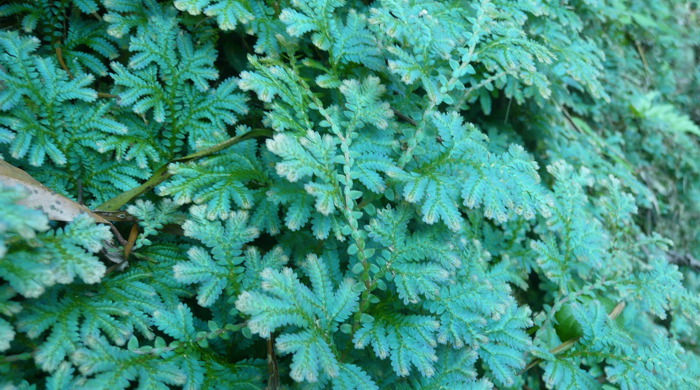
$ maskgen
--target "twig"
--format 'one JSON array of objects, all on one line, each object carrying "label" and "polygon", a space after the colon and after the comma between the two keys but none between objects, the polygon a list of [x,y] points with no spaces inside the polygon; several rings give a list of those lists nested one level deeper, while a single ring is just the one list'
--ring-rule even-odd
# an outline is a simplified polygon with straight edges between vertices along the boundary
[{"label": "twig", "polygon": [[634,42],[639,55],[642,61],[644,69],[645,77],[645,83],[649,85],[649,66],[645,56],[644,51],[640,44],[638,40],[634,39]]},{"label": "twig", "polygon": [[29,352],[15,355],[6,356],[1,359],[0,360],[0,364],[10,363],[13,362],[17,361],[28,360],[32,358],[33,354]]},{"label": "twig", "polygon": [[73,79],[74,77],[68,68],[65,62],[63,56],[62,49],[59,45],[55,50],[58,61],[62,69],[67,72],[68,75],[70,79]]},{"label": "twig", "polygon": [[129,237],[129,241],[126,241],[116,227],[111,222],[107,221],[107,223],[110,227],[110,229],[116,238],[120,245],[124,247],[124,253],[109,253],[110,249],[114,249],[111,244],[102,249],[102,253],[114,263],[106,271],[103,277],[105,277],[120,268],[124,267],[128,264],[127,260],[136,237]]},{"label": "twig", "polygon": [[125,211],[118,211],[114,212],[110,211],[106,211],[94,210],[93,212],[106,220],[113,222],[138,222],[138,218]]},{"label": "twig", "polygon": [[125,246],[127,245],[127,242],[113,224],[108,222],[110,227],[110,229],[117,239],[120,244],[120,245]]},{"label": "twig", "polygon": [[[579,336],[572,339],[566,341],[554,348],[548,351],[554,355],[556,355],[566,351],[570,349],[580,340],[581,336]],[[529,363],[525,368],[518,373],[518,376],[526,372],[530,369],[536,366],[544,360],[540,358],[536,358]]]},{"label": "twig", "polygon": [[133,224],[130,233],[128,240],[124,248],[124,259],[128,261],[129,255],[130,257],[131,252],[139,233],[138,226],[138,224]]},{"label": "twig", "polygon": [[83,187],[82,182],[79,178],[77,182],[78,189],[78,193],[77,202],[82,205],[83,205]]},{"label": "twig", "polygon": [[139,186],[123,193],[107,201],[96,208],[96,210],[103,211],[116,211],[135,198],[153,189],[158,185],[171,177],[173,174],[168,171],[168,165],[175,163],[181,163],[195,161],[207,156],[217,153],[231,146],[250,139],[258,137],[268,137],[272,135],[272,131],[267,129],[257,129],[245,134],[231,138],[223,142],[198,152],[176,159],[170,161],[158,169],[154,173],[146,182]]},{"label": "twig", "polygon": [[209,16],[202,18],[194,27],[194,29],[198,29],[200,25],[206,21],[211,19],[212,17],[210,16]]},{"label": "twig", "polygon": [[669,258],[669,262],[676,264],[690,267],[696,270],[700,270],[700,262],[692,254],[688,253],[683,254],[673,251],[668,251]]},{"label": "twig", "polygon": [[97,92],[97,97],[100,98],[117,98],[120,96],[112,94],[103,92]]},{"label": "twig", "polygon": [[[113,242],[109,240],[102,249],[101,253],[111,261],[114,263],[105,271],[104,277],[105,277],[113,272],[118,269],[123,269],[128,263],[123,255],[123,253],[113,246]],[[110,229],[120,244],[125,247],[127,243],[116,228],[112,223],[107,221],[107,223],[110,227]]]},{"label": "twig", "polygon": [[391,108],[394,114],[398,119],[408,123],[414,126],[418,126],[418,122],[404,114],[395,109]]},{"label": "twig", "polygon": [[562,112],[568,124],[574,128],[577,131],[582,134],[588,135],[602,149],[607,151],[610,156],[619,163],[626,166],[631,172],[635,173],[636,171],[632,165],[632,164],[627,161],[625,157],[620,155],[606,144],[604,140],[603,140],[589,128],[584,129],[577,125],[574,119],[564,107],[565,106],[557,105]]},{"label": "twig", "polygon": [[[58,62],[63,70],[66,71],[71,81],[74,77],[72,73],[67,66],[64,59],[62,49],[59,45],[55,50]],[[118,95],[115,95],[103,92],[97,92],[97,98],[118,98]]]},{"label": "twig", "polygon": [[[556,355],[564,352],[570,349],[580,340],[581,336],[576,337],[566,341],[554,348],[549,351],[551,354]],[[611,320],[615,320],[622,312],[626,305],[624,301],[620,301],[615,307],[608,315]],[[526,372],[530,369],[536,366],[544,360],[540,358],[535,358],[523,369],[517,374],[520,375]]]},{"label": "twig", "polygon": [[509,97],[509,102],[507,108],[506,114],[504,118],[504,124],[507,124],[509,117],[510,112],[513,99],[512,96],[510,99]]},{"label": "twig", "polygon": [[280,390],[280,382],[278,364],[274,347],[274,335],[270,335],[270,338],[267,339],[267,356],[269,372],[268,385],[266,390]]},{"label": "twig", "polygon": [[125,265],[126,262],[125,261],[121,261],[123,262],[113,264],[106,270],[104,275],[103,276],[104,279],[106,277],[117,270],[121,267]]}]

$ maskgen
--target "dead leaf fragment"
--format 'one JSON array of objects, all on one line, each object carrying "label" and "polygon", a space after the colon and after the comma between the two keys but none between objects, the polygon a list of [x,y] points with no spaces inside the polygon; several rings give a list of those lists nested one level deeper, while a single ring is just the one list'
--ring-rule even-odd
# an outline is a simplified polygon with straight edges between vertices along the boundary
[{"label": "dead leaf fragment", "polygon": [[42,184],[24,171],[0,159],[0,183],[10,186],[20,186],[26,189],[29,195],[18,203],[30,208],[43,211],[51,220],[69,222],[74,220],[79,214],[86,213],[88,214],[99,223],[108,223],[106,219],[95,213],[86,207],[68,198],[53,191]]},{"label": "dead leaf fragment", "polygon": [[[19,186],[25,188],[29,195],[17,203],[27,207],[41,211],[45,213],[49,219],[56,221],[71,222],[79,215],[85,213],[89,215],[97,222],[112,225],[106,219],[84,206],[64,196],[53,191],[42,184],[20,168],[15,167],[3,160],[0,160],[0,184],[11,186]],[[104,243],[104,252],[111,262],[127,265],[123,256],[122,251],[116,249],[114,242],[111,238]]]}]

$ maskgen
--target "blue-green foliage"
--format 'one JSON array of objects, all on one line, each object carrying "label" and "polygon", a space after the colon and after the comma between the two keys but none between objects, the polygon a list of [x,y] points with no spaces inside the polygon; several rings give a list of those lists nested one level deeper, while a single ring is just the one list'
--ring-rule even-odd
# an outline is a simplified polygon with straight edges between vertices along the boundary
[{"label": "blue-green foliage", "polygon": [[[257,155],[257,147],[254,140],[237,144],[216,156],[201,162],[177,163],[169,165],[170,172],[174,174],[173,178],[159,187],[160,194],[172,197],[179,204],[206,204],[207,216],[211,219],[220,218],[225,219],[233,207],[240,209],[250,209],[265,196],[263,191],[252,190],[247,186],[252,183],[260,185],[269,184],[270,180],[268,175]],[[245,134],[245,129],[240,129],[239,135]]]},{"label": "blue-green foliage", "polygon": [[114,84],[123,88],[117,90],[120,105],[131,107],[134,113],[143,115],[150,113],[153,120],[165,126],[160,130],[170,142],[169,148],[171,156],[182,149],[183,139],[187,138],[191,149],[196,149],[199,141],[218,132],[225,132],[225,125],[235,123],[238,114],[248,111],[243,95],[232,93],[235,88],[235,79],[222,80],[216,89],[210,89],[211,80],[218,80],[218,72],[213,66],[217,51],[211,43],[195,47],[192,36],[179,28],[177,18],[171,13],[149,15],[149,24],[137,27],[135,35],[130,39],[129,49],[132,54],[127,67],[117,62],[112,62]]},{"label": "blue-green foliage", "polygon": [[276,36],[284,33],[283,24],[279,19],[273,16],[276,12],[273,6],[259,0],[242,1],[238,0],[176,0],[173,5],[179,10],[187,12],[192,15],[203,14],[215,20],[217,26],[224,31],[235,30],[239,23],[245,25],[246,32],[256,36],[255,52],[260,53],[273,54],[279,52],[279,44]]},{"label": "blue-green foliage", "polygon": [[[89,159],[95,155],[98,140],[111,135],[122,135],[128,132],[127,127],[110,116],[110,102],[95,102],[98,93],[89,87],[95,76],[85,73],[70,75],[59,67],[55,60],[33,54],[39,46],[39,41],[34,38],[21,37],[15,32],[4,32],[0,40],[2,51],[0,62],[7,71],[0,75],[3,84],[8,85],[0,93],[0,122],[2,126],[3,141],[9,144],[7,151],[8,156],[17,159],[26,159],[31,166],[40,167],[48,159],[51,164],[58,166],[67,166],[67,170],[80,169],[74,166],[79,159]],[[109,186],[125,190],[138,183],[132,178],[145,178],[144,174],[130,167],[102,161],[99,166],[85,165],[82,169],[87,170],[85,186],[94,188],[112,181]]]},{"label": "blue-green foliage", "polygon": [[[400,0],[14,0],[0,6],[0,156],[56,192],[103,211],[113,227],[82,214],[69,222],[53,221],[27,201],[22,190],[3,184],[17,179],[0,165],[0,388],[26,389],[482,389],[641,389],[698,388],[700,324],[700,175],[699,154],[700,12],[687,1],[541,1],[483,0],[463,2]],[[129,263],[113,264],[115,250]]]},{"label": "blue-green foliage", "polygon": [[[189,261],[177,263],[173,269],[175,278],[178,282],[186,284],[202,283],[197,294],[198,303],[205,307],[211,306],[219,297],[223,289],[227,287],[240,290],[244,268],[239,265],[250,258],[244,255],[242,249],[243,245],[255,239],[260,234],[257,228],[247,226],[248,214],[243,211],[230,213],[224,223],[220,221],[208,221],[205,217],[204,206],[194,206],[190,211],[191,218],[182,225],[185,235],[195,238],[211,249],[211,255],[201,247],[193,247],[188,252]],[[268,259],[273,266],[275,255]],[[255,258],[255,253],[249,256]]]},{"label": "blue-green foliage", "polygon": [[696,385],[695,372],[688,373],[681,348],[675,340],[671,339],[661,331],[654,331],[643,344],[635,342],[621,327],[608,317],[606,310],[598,301],[584,306],[576,305],[573,311],[575,319],[582,329],[582,334],[579,344],[573,349],[556,356],[547,352],[542,355],[545,370],[544,379],[548,387],[592,389],[599,388],[600,384],[592,374],[578,366],[582,363],[595,367],[604,361],[606,365],[604,371],[609,381],[623,389],[632,389],[644,387],[655,388],[691,388]]},{"label": "blue-green foliage", "polygon": [[[594,269],[600,270],[609,259],[607,237],[600,221],[586,212],[590,206],[585,195],[585,188],[589,179],[585,170],[577,173],[563,161],[558,161],[547,168],[555,179],[554,192],[559,202],[552,212],[552,216],[547,221],[547,228],[548,232],[543,234],[544,241],[531,241],[531,247],[537,254],[537,263],[547,278],[556,283],[563,289],[568,289],[572,277],[571,270],[576,268],[578,273],[577,277],[588,279]],[[564,249],[559,249],[559,242]]]},{"label": "blue-green foliage", "polygon": [[128,213],[139,219],[139,224],[142,229],[135,243],[134,249],[153,244],[147,237],[155,235],[168,224],[183,223],[183,214],[178,212],[177,204],[167,198],[157,206],[148,201],[137,200],[134,205],[128,206],[127,211]]},{"label": "blue-green foliage", "polygon": [[339,362],[339,353],[332,336],[338,329],[338,324],[344,322],[357,310],[359,294],[353,287],[354,283],[352,279],[344,279],[334,292],[334,283],[323,259],[310,254],[302,265],[311,283],[311,289],[300,282],[298,278],[290,268],[284,268],[280,271],[268,268],[260,272],[262,291],[243,291],[236,302],[236,308],[251,317],[247,324],[253,334],[267,337],[278,328],[291,325],[301,328],[297,333],[281,333],[276,340],[276,347],[283,354],[291,353],[293,357],[290,374],[296,381],[318,382],[330,377],[336,388],[377,388],[371,379],[357,367],[351,364]]},{"label": "blue-green foliage", "polygon": [[[112,237],[106,226],[95,226],[93,219],[83,214],[65,227],[52,230],[45,215],[20,203],[27,195],[23,188],[1,185],[0,187],[0,206],[4,212],[0,217],[0,275],[8,284],[3,287],[0,304],[0,349],[4,351],[10,349],[18,331],[34,339],[54,323],[63,320],[55,331],[36,350],[36,362],[45,369],[53,371],[72,348],[74,339],[72,331],[77,332],[78,313],[74,316],[61,314],[71,306],[71,298],[64,299],[61,303],[51,298],[62,287],[54,286],[74,283],[78,277],[85,284],[94,285],[102,280],[107,267],[93,254],[103,249],[104,241]],[[125,330],[115,327],[111,319],[105,323],[101,323],[103,313],[109,312],[109,307],[97,309],[106,310],[89,317],[91,323],[82,330],[89,332],[101,328],[117,337]],[[41,320],[32,323],[32,311],[43,309],[48,315]],[[39,303],[47,300],[53,304],[45,305]],[[18,295],[26,299],[13,300]]]},{"label": "blue-green foliage", "polygon": [[452,230],[459,230],[463,221],[459,214],[457,201],[461,200],[464,206],[471,208],[483,205],[485,217],[504,223],[515,215],[521,215],[527,220],[534,218],[536,212],[548,217],[553,203],[548,193],[539,185],[538,166],[519,145],[511,145],[507,152],[500,155],[490,152],[486,146],[487,138],[473,127],[469,129],[455,112],[449,115],[436,113],[432,121],[435,129],[430,139],[426,140],[424,148],[414,150],[416,164],[407,164],[414,169],[408,172],[404,170],[393,170],[388,174],[403,184],[403,198],[410,203],[422,203],[423,220],[430,225],[441,218]]},{"label": "blue-green foliage", "polygon": [[24,198],[23,189],[3,186],[1,198],[3,210],[9,210],[2,215],[0,225],[3,235],[0,250],[3,260],[0,264],[0,274],[17,293],[29,298],[34,298],[43,294],[46,288],[56,284],[69,284],[77,277],[87,284],[93,284],[100,281],[106,270],[105,265],[93,254],[103,248],[103,241],[111,237],[107,226],[95,226],[93,219],[82,214],[65,228],[50,230],[46,216],[40,212],[28,208],[17,203]]},{"label": "blue-green foliage", "polygon": [[110,159],[101,159],[99,154],[107,150],[102,146],[105,139],[112,143],[129,143],[128,128],[113,116],[113,103],[108,101],[96,101],[98,94],[91,86],[95,80],[94,76],[77,69],[72,74],[60,68],[55,58],[36,55],[40,42],[35,38],[19,36],[16,32],[4,32],[0,39],[2,50],[0,61],[5,71],[0,74],[0,78],[7,87],[0,92],[0,142],[7,144],[4,155],[16,159],[25,159],[31,167],[48,166],[63,167],[62,172],[49,174],[43,169],[28,170],[53,187],[76,195],[75,188],[80,186],[91,192],[97,200],[103,200],[138,184],[135,178],[144,179],[148,172],[128,164],[122,164],[118,161],[124,156],[127,160],[137,159],[142,168],[147,168],[147,159],[157,160],[158,156],[148,144],[135,148],[141,153],[137,156],[126,151],[117,155],[117,161]]}]

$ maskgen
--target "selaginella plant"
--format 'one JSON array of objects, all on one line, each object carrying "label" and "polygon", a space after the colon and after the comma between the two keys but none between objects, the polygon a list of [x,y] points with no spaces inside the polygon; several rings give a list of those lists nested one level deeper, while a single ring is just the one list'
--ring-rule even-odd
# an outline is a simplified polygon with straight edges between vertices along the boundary
[{"label": "selaginella plant", "polygon": [[21,169],[53,191],[83,204],[93,212],[58,221],[31,201],[32,189],[0,171],[0,385],[4,389],[523,389],[700,389],[700,157],[700,9],[689,0],[481,0],[447,1],[381,0],[12,0],[0,6],[0,153],[7,164]]}]

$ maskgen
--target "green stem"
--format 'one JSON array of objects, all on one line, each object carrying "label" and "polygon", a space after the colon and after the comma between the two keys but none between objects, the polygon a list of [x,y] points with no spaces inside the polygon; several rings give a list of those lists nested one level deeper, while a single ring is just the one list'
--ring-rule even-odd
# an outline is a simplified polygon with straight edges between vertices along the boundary
[{"label": "green stem", "polygon": [[[351,230],[351,236],[358,250],[356,256],[362,265],[363,269],[359,279],[365,286],[360,298],[359,307],[353,318],[352,333],[356,332],[359,327],[362,314],[368,309],[371,287],[370,266],[369,257],[366,252],[366,243],[357,219],[354,214],[357,209],[356,201],[352,198],[353,180],[350,174],[350,168],[354,162],[350,154],[350,146],[352,142],[351,136],[359,119],[355,117],[345,126],[345,134],[341,129],[330,114],[324,107],[321,100],[311,92],[311,87],[303,80],[299,81],[307,92],[308,96],[316,106],[318,111],[329,124],[333,133],[340,139],[344,162],[344,184],[341,190],[339,182],[329,175],[329,180],[334,187],[338,204]],[[346,359],[344,353],[340,360]]]},{"label": "green stem", "polygon": [[23,353],[15,355],[6,356],[1,359],[0,358],[0,363],[9,363],[17,361],[28,360],[33,358],[33,354],[28,352],[27,353]]},{"label": "green stem", "polygon": [[225,141],[213,146],[195,153],[179,158],[170,161],[156,170],[150,178],[144,183],[137,187],[122,193],[100,205],[95,209],[98,211],[107,211],[111,212],[119,210],[123,206],[131,201],[135,198],[151,190],[161,183],[170,178],[173,174],[168,171],[168,165],[175,163],[182,163],[195,161],[219,152],[231,146],[250,139],[258,137],[270,137],[273,131],[266,129],[256,129],[245,134],[231,138]]}]

